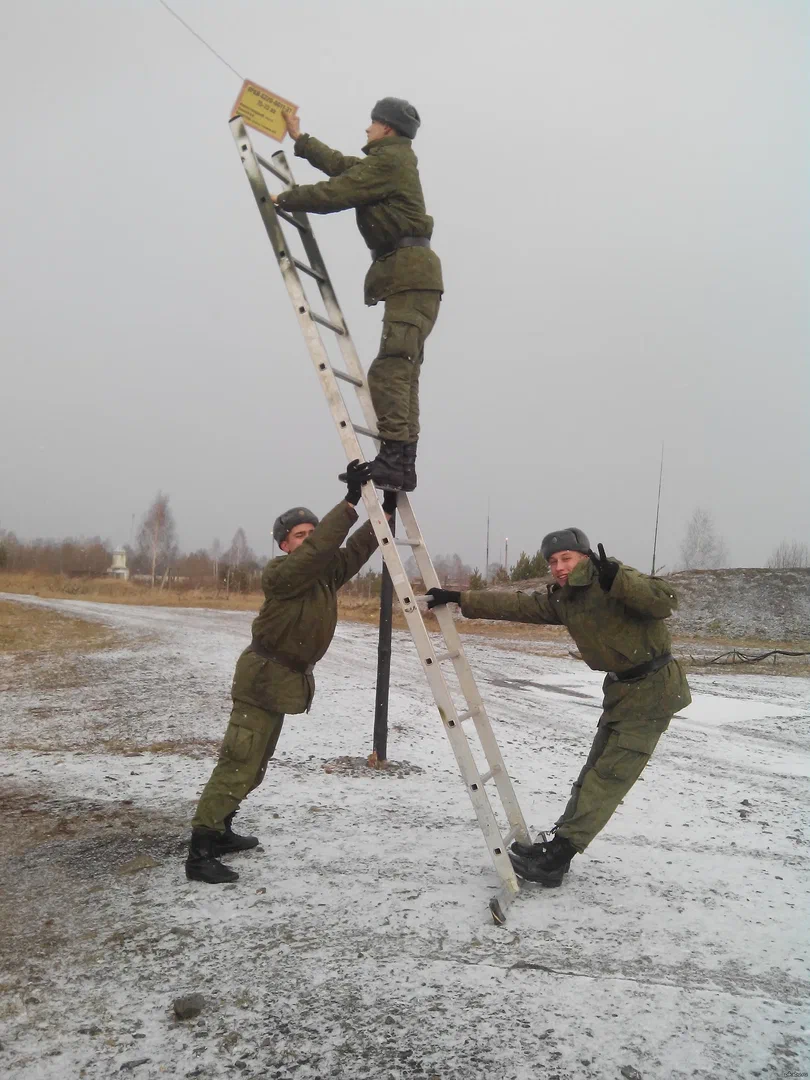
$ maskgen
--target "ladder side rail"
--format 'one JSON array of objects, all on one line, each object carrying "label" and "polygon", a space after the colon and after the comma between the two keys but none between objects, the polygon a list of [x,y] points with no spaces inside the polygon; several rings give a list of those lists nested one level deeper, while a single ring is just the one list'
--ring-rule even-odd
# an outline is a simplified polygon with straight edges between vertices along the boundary
[{"label": "ladder side rail", "polygon": [[[318,271],[325,280],[317,282],[323,302],[330,319],[344,328],[345,334],[338,336],[338,344],[347,372],[362,381],[362,388],[357,388],[357,395],[366,424],[370,430],[377,430],[376,413],[372,403],[364,369],[350,333],[329,274],[313,231],[301,233],[302,244],[312,267]],[[282,149],[273,154],[273,161],[279,172],[285,174],[289,187],[294,185],[292,170]]]},{"label": "ladder side rail", "polygon": [[[396,547],[373,486],[366,483],[363,488],[365,505],[380,540],[380,548],[416,649],[458,766],[469,795],[492,861],[500,877],[508,888],[516,893],[519,888],[512,864],[504,844],[499,825],[471,750],[469,741],[459,721],[457,709],[440,664],[436,661],[436,654],[399,552]],[[380,516],[384,527],[376,530]],[[503,774],[509,784],[509,779],[504,767]]]},{"label": "ladder side rail", "polygon": [[518,801],[487,711],[462,644],[456,623],[446,605],[442,610],[435,609],[438,620],[448,651],[456,653],[452,661],[461,689],[470,711],[477,734],[510,826],[518,831],[521,842],[529,842],[528,828]]},{"label": "ladder side rail", "polygon": [[240,117],[231,120],[231,128],[257,205],[275,254],[302,333],[314,364],[348,460],[364,457],[357,435],[334,373],[317,324],[311,316],[310,306],[297,270],[288,251],[285,239],[253,148]]},{"label": "ladder side rail", "polygon": [[[469,710],[473,713],[475,727],[508,820],[511,826],[519,830],[519,838],[525,842],[529,840],[528,829],[482,699],[465,653],[456,624],[447,607],[433,609],[448,652],[456,654],[452,661]],[[420,542],[412,551],[426,589],[441,585],[426,548],[421,532],[409,502],[405,503],[400,495],[400,514],[408,538]]]},{"label": "ladder side rail", "polygon": [[[382,552],[424,671],[432,692],[449,741],[496,871],[507,889],[514,895],[520,890],[499,825],[473,755],[444,675],[435,657],[435,652],[398,552],[392,539],[387,543],[381,542]],[[371,501],[379,504],[375,496],[365,496],[367,509]]]}]

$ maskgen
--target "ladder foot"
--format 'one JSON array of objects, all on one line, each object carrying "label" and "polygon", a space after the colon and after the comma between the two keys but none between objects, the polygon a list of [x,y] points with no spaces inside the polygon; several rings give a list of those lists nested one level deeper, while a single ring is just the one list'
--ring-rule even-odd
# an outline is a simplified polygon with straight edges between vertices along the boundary
[{"label": "ladder foot", "polygon": [[489,907],[494,923],[499,926],[505,925],[506,921],[506,916],[497,897],[493,897],[489,902]]},{"label": "ladder foot", "polygon": [[511,882],[505,883],[490,899],[488,904],[491,915],[496,925],[501,926],[506,923],[506,912],[509,906],[520,892],[520,884],[514,876]]}]

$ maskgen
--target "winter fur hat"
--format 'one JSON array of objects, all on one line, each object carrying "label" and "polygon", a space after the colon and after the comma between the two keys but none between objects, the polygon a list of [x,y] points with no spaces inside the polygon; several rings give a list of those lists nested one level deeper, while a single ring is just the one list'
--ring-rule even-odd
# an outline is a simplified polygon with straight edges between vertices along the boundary
[{"label": "winter fur hat", "polygon": [[405,100],[394,97],[385,97],[377,102],[371,112],[371,120],[391,126],[404,136],[410,139],[414,138],[421,123],[420,117],[415,107]]},{"label": "winter fur hat", "polygon": [[552,554],[562,551],[574,551],[587,554],[590,549],[590,543],[585,533],[580,529],[573,527],[550,533],[544,537],[541,546],[541,553],[547,561]]},{"label": "winter fur hat", "polygon": [[303,523],[310,523],[317,527],[320,519],[305,507],[293,507],[279,516],[275,521],[273,527],[273,536],[279,547],[294,527]]}]

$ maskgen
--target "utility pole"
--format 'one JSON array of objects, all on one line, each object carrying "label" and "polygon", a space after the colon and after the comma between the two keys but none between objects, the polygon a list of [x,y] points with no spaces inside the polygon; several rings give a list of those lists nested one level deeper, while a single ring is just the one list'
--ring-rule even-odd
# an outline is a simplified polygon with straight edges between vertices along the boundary
[{"label": "utility pole", "polygon": [[651,574],[655,574],[656,553],[660,506],[662,483],[664,455],[664,444],[662,440],[661,458],[660,463],[658,492],[653,546]]},{"label": "utility pole", "polygon": [[505,539],[505,550],[504,565],[504,569],[508,575],[509,570],[508,563],[508,536]]},{"label": "utility pole", "polygon": [[484,576],[486,585],[489,583],[490,548],[490,499],[488,496],[487,505],[487,520],[486,543],[485,572]]},{"label": "utility pole", "polygon": [[[384,560],[383,562],[381,583],[378,643],[378,657],[373,738],[373,750],[376,762],[386,762],[387,756],[388,718],[392,630],[392,616],[393,582]],[[389,523],[392,535],[395,535],[396,517],[393,513]]]}]

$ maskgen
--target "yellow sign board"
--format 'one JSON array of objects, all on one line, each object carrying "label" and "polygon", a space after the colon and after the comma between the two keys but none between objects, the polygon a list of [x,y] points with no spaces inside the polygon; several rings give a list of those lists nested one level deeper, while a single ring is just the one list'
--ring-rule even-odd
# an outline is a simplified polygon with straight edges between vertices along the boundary
[{"label": "yellow sign board", "polygon": [[240,115],[245,123],[262,133],[280,142],[284,139],[287,132],[284,115],[297,112],[298,106],[246,79],[232,110],[231,117]]}]

